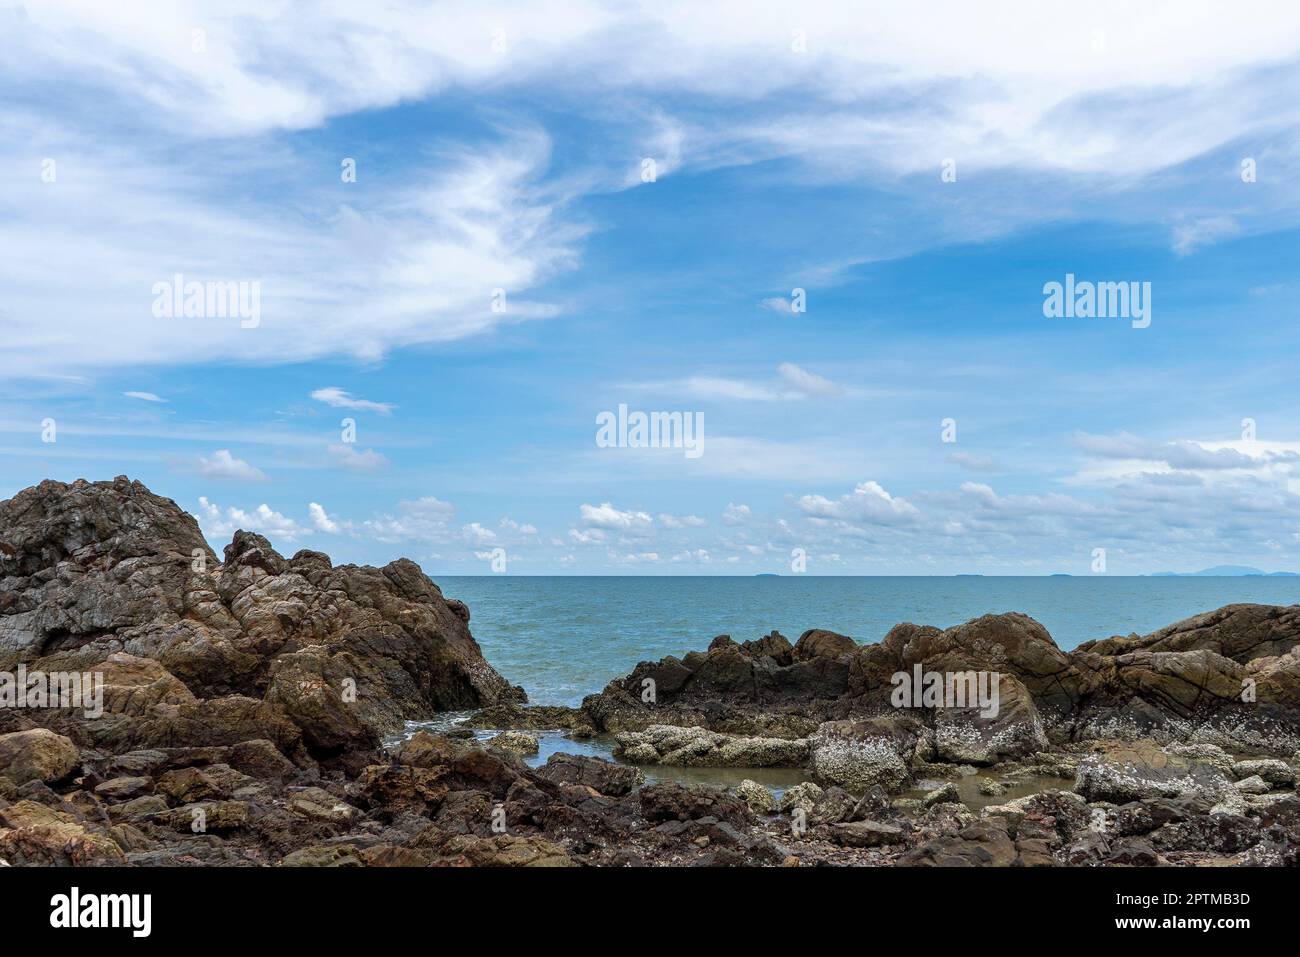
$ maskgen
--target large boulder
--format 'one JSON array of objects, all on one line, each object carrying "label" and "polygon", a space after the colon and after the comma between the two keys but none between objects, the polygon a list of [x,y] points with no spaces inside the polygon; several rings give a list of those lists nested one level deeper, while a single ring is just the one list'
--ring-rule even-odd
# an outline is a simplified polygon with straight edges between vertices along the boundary
[{"label": "large boulder", "polygon": [[910,763],[919,739],[919,728],[888,719],[875,719],[868,721],[838,721],[825,723],[809,741],[811,771],[821,782],[839,786],[852,793],[861,794],[878,785],[888,790],[898,790],[911,778]]},{"label": "large boulder", "polygon": [[17,785],[35,781],[47,783],[67,778],[80,764],[80,752],[74,743],[66,737],[42,728],[0,735],[0,775]]},{"label": "large boulder", "polygon": [[1211,804],[1233,793],[1231,778],[1219,766],[1165,751],[1149,740],[1131,743],[1101,744],[1079,765],[1075,785],[1076,792],[1091,802],[1102,801],[1119,804],[1162,798],[1199,798]]}]

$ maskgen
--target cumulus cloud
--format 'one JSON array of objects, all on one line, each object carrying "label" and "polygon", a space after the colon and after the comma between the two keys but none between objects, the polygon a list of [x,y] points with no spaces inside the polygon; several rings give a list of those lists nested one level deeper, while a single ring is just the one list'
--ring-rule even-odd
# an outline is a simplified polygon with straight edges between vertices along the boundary
[{"label": "cumulus cloud", "polygon": [[580,517],[583,524],[590,527],[616,531],[649,528],[653,523],[653,518],[648,512],[636,510],[621,510],[616,508],[609,502],[605,502],[598,506],[583,503],[580,507]]},{"label": "cumulus cloud", "polygon": [[797,501],[797,507],[807,515],[819,519],[830,519],[855,524],[898,524],[914,520],[918,513],[916,507],[903,498],[894,497],[877,482],[873,480],[858,484],[851,493],[842,496],[836,500],[831,500],[821,495],[803,495]]},{"label": "cumulus cloud", "polygon": [[477,522],[473,522],[462,526],[462,534],[465,540],[472,545],[479,546],[495,543],[497,539],[496,533]]},{"label": "cumulus cloud", "polygon": [[533,536],[538,534],[538,530],[534,525],[527,523],[520,523],[507,517],[503,517],[500,521],[499,526],[501,529],[524,536]]},{"label": "cumulus cloud", "polygon": [[265,503],[250,511],[235,507],[228,507],[224,510],[204,496],[198,498],[200,507],[197,516],[204,533],[218,539],[230,538],[236,530],[254,531],[268,536],[274,542],[278,540],[289,542],[295,541],[311,531],[292,519],[271,508]]},{"label": "cumulus cloud", "polygon": [[234,457],[228,449],[219,449],[210,456],[199,456],[198,473],[207,478],[246,482],[260,482],[268,480],[264,472],[244,460]]},{"label": "cumulus cloud", "polygon": [[310,517],[314,528],[318,531],[330,534],[337,534],[340,530],[339,524],[329,516],[323,506],[312,501],[308,507]]},{"label": "cumulus cloud", "polygon": [[395,514],[384,514],[360,523],[360,532],[382,543],[394,543],[410,541],[431,544],[451,541],[450,526],[455,514],[455,508],[449,503],[432,496],[426,496],[418,499],[399,502]]}]

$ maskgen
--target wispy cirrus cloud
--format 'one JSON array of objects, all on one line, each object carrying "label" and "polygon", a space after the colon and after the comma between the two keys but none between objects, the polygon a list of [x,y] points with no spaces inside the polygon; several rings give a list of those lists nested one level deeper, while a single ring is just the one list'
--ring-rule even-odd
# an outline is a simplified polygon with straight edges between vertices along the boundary
[{"label": "wispy cirrus cloud", "polygon": [[331,386],[315,390],[310,394],[310,398],[334,407],[358,411],[370,411],[385,415],[390,415],[395,407],[392,403],[377,402],[353,396],[347,391],[340,388]]}]

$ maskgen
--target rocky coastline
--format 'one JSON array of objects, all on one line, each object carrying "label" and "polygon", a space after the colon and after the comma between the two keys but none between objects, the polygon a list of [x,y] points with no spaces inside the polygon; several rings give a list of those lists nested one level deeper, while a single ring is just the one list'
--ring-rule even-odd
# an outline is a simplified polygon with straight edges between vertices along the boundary
[{"label": "rocky coastline", "polygon": [[[1295,865],[1300,857],[1300,606],[1229,605],[1147,634],[1099,639],[1065,653],[1037,621],[1018,613],[988,615],[948,629],[901,623],[874,645],[815,628],[792,642],[777,633],[744,642],[717,636],[704,649],[641,664],[574,708],[534,706],[487,663],[469,629],[470,613],[405,559],[379,568],[339,564],[310,549],[285,559],[260,535],[239,530],[219,558],[177,504],[122,476],[110,482],[42,483],[0,503],[0,865],[450,866],[805,865],[1012,866]],[[804,781],[777,793],[751,779],[731,788],[646,778],[656,768],[793,769]],[[932,676],[971,676],[971,698],[899,700],[899,689]],[[618,761],[561,752],[536,760],[538,731],[608,743]],[[460,726],[437,734],[408,728],[450,712],[472,712]],[[68,704],[69,676],[84,676],[96,700]],[[27,694],[35,675],[65,696]]]}]

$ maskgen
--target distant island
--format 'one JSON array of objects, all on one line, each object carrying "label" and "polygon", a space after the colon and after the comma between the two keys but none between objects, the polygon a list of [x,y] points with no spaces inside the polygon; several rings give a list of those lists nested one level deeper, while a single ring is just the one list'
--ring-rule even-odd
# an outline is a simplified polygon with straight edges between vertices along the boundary
[{"label": "distant island", "polygon": [[1285,571],[1267,573],[1257,568],[1248,566],[1228,565],[1220,565],[1194,572],[1175,572],[1169,571],[1152,573],[1150,577],[1222,577],[1245,576],[1276,577],[1297,577],[1298,573]]}]

